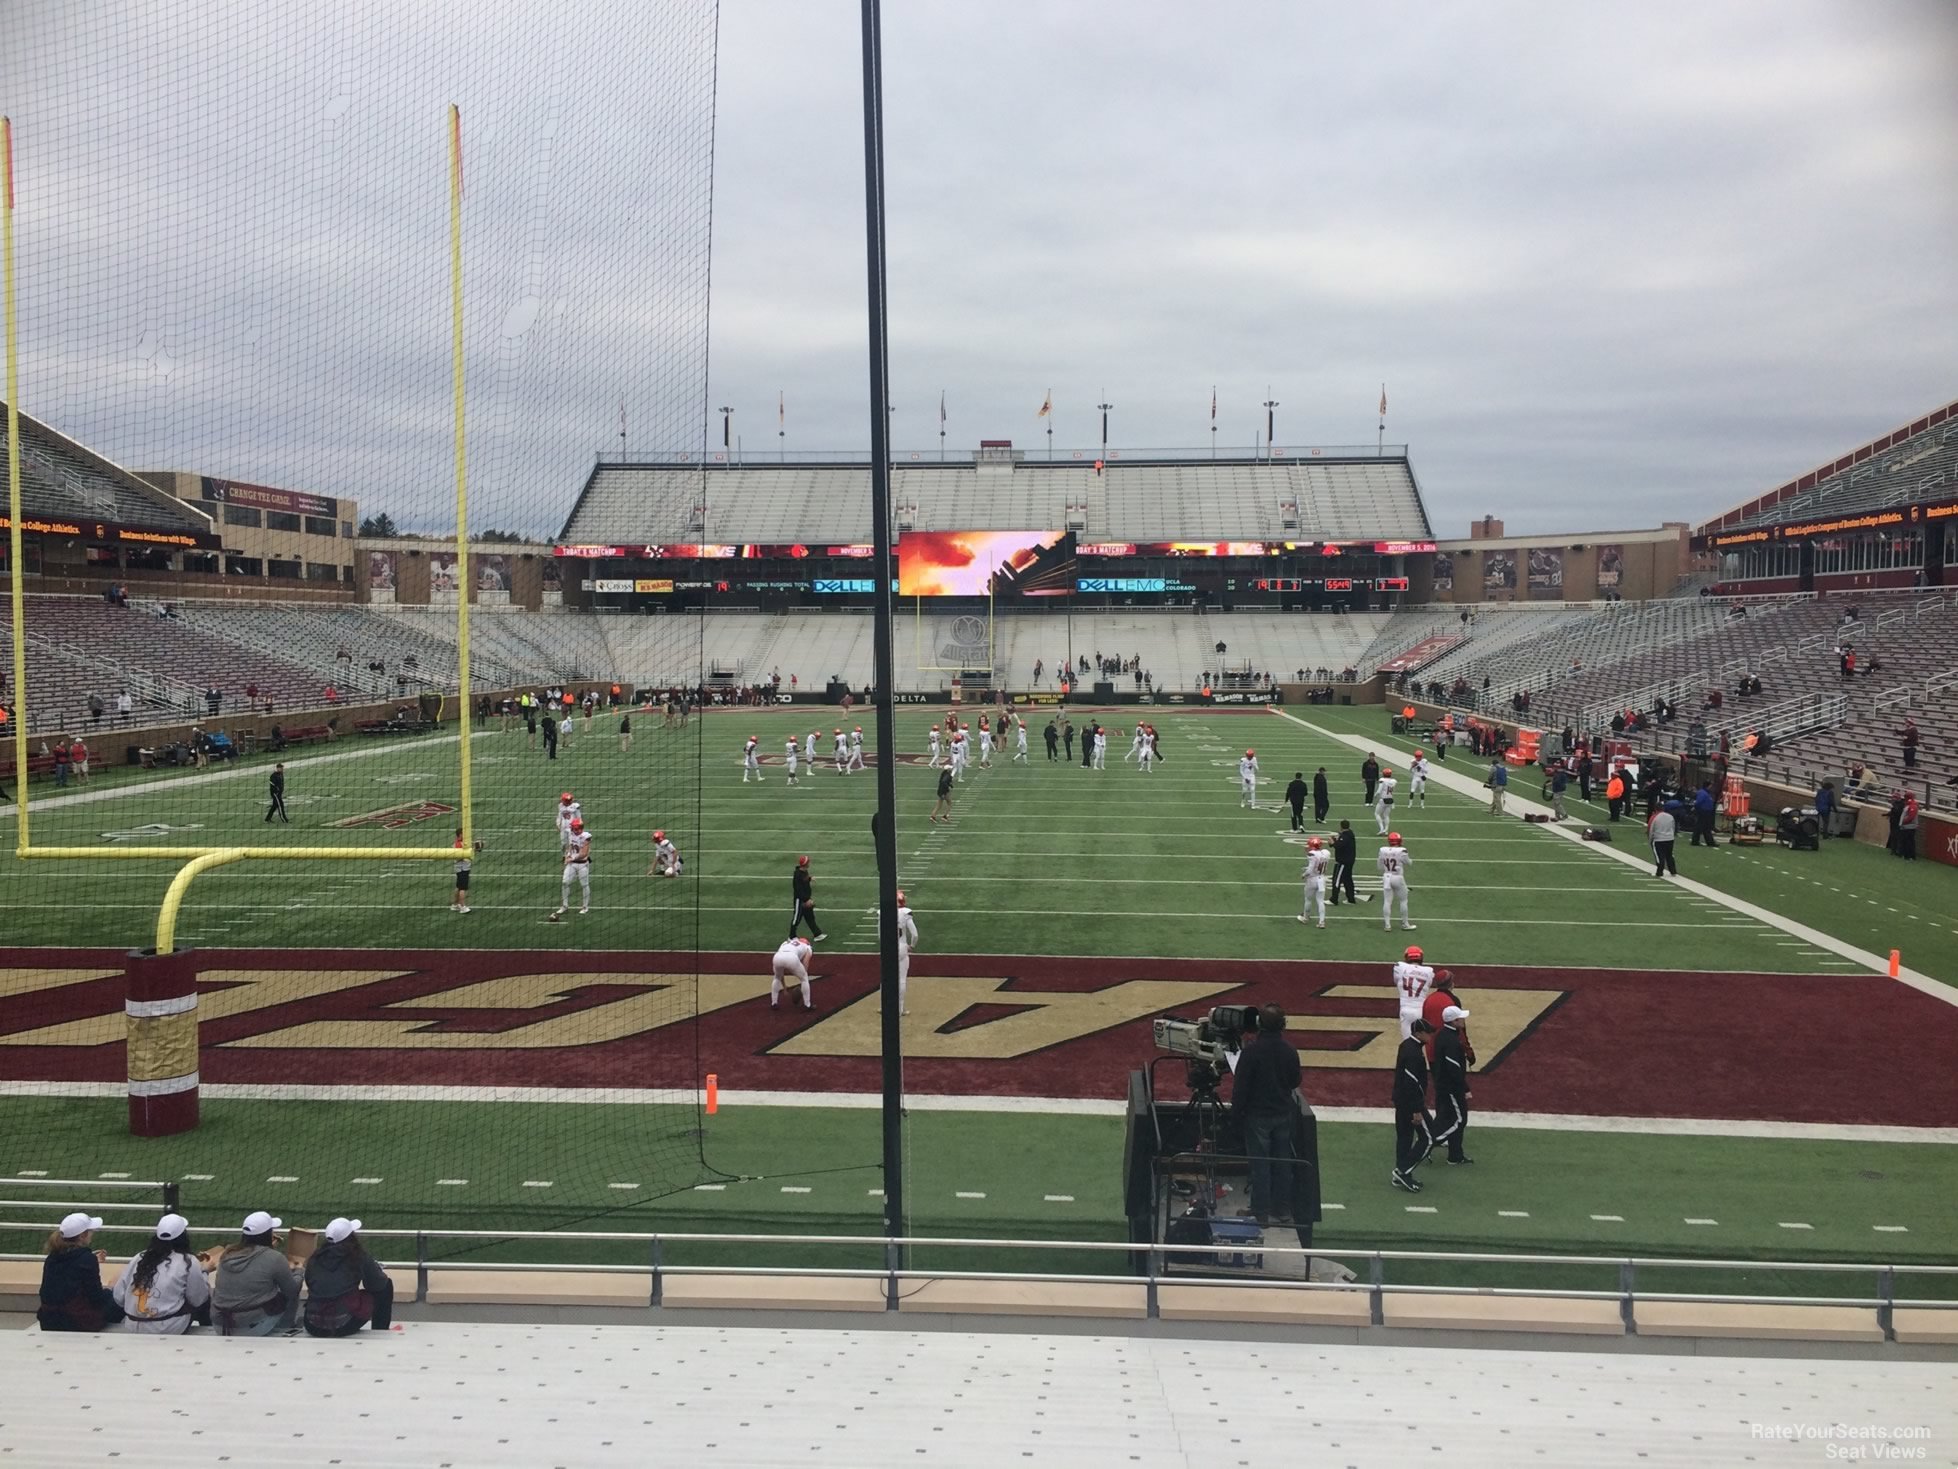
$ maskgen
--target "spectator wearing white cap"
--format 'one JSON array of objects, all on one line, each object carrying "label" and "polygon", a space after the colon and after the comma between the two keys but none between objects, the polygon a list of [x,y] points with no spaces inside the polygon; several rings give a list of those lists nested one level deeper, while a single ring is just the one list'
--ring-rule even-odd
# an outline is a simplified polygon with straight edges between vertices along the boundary
[{"label": "spectator wearing white cap", "polygon": [[122,1330],[151,1334],[183,1334],[194,1324],[210,1324],[211,1289],[202,1263],[192,1251],[187,1239],[188,1222],[183,1215],[172,1212],[161,1217],[149,1245],[124,1268],[113,1289],[113,1298],[125,1315]]},{"label": "spectator wearing white cap", "polygon": [[1469,1112],[1469,1058],[1461,1023],[1469,1018],[1471,1013],[1457,1005],[1449,1005],[1441,1011],[1441,1028],[1435,1038],[1435,1065],[1433,1079],[1436,1101],[1434,1143],[1447,1145],[1446,1163],[1453,1167],[1474,1162],[1464,1154],[1464,1144]]},{"label": "spectator wearing white cap", "polygon": [[365,1250],[358,1237],[361,1221],[338,1217],[327,1223],[319,1244],[305,1264],[305,1280],[308,1293],[303,1320],[308,1335],[329,1337],[348,1336],[371,1323],[373,1330],[386,1331],[392,1322],[393,1286],[382,1267]]},{"label": "spectator wearing white cap", "polygon": [[264,1211],[254,1211],[243,1220],[239,1240],[225,1247],[217,1258],[213,1297],[213,1319],[219,1333],[227,1335],[266,1336],[295,1326],[301,1294],[301,1274],[280,1249],[276,1232],[283,1221]]},{"label": "spectator wearing white cap", "polygon": [[102,1282],[100,1268],[107,1255],[92,1247],[94,1232],[102,1227],[103,1221],[82,1211],[66,1215],[55,1232],[47,1238],[37,1317],[43,1331],[97,1332],[122,1320],[123,1311]]}]

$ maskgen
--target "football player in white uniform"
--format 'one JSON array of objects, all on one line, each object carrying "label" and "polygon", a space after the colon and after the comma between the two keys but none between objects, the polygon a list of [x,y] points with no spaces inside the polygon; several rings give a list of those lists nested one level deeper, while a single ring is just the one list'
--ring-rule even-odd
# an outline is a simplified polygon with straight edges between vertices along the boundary
[{"label": "football player in white uniform", "polygon": [[1395,902],[1399,903],[1403,929],[1412,931],[1416,926],[1411,922],[1407,876],[1411,860],[1398,832],[1389,832],[1385,846],[1379,849],[1377,867],[1382,879],[1383,931],[1391,929]]},{"label": "football player in white uniform", "polygon": [[744,747],[744,760],[743,783],[748,783],[751,777],[757,782],[762,782],[758,751],[759,747],[758,738],[751,735],[747,740]]},{"label": "football player in white uniform", "polygon": [[668,878],[678,878],[682,873],[684,864],[675,844],[669,839],[664,829],[653,832],[654,857],[652,865],[648,869],[648,874]]},{"label": "football player in white uniform", "polygon": [[555,823],[559,836],[559,845],[561,849],[568,841],[572,821],[582,817],[581,803],[575,800],[571,792],[567,791],[561,794],[559,807],[555,811]]},{"label": "football player in white uniform", "polygon": [[1417,803],[1425,809],[1425,790],[1428,772],[1428,763],[1424,754],[1418,749],[1413,753],[1409,768],[1409,792],[1410,806]]},{"label": "football player in white uniform", "polygon": [[991,764],[992,743],[990,727],[986,716],[980,715],[977,738],[978,762],[979,768],[989,768]]},{"label": "football player in white uniform", "polygon": [[863,755],[864,738],[861,726],[855,726],[851,733],[849,743],[849,768],[852,772],[864,770],[865,766]]},{"label": "football player in white uniform", "polygon": [[1105,760],[1107,744],[1107,733],[1105,729],[1097,728],[1091,732],[1093,751],[1091,768],[1099,770],[1105,769]]},{"label": "football player in white uniform", "polygon": [[1029,763],[1027,726],[1024,716],[1015,715],[1016,745],[1013,761],[1023,763]]},{"label": "football player in white uniform", "polygon": [[965,726],[961,725],[953,734],[951,739],[950,758],[951,767],[956,780],[963,782],[968,761],[969,747],[969,736]]},{"label": "football player in white uniform", "polygon": [[1145,773],[1152,773],[1154,761],[1156,757],[1156,736],[1152,725],[1142,725],[1139,731],[1141,741],[1138,756],[1138,769]]},{"label": "football player in white uniform", "polygon": [[568,909],[570,888],[575,878],[581,890],[581,915],[590,912],[590,873],[592,846],[592,835],[579,817],[569,821],[561,881],[560,907],[550,915],[550,921],[558,922]]},{"label": "football player in white uniform", "polygon": [[1331,854],[1326,850],[1321,837],[1313,836],[1307,841],[1308,857],[1302,872],[1304,882],[1303,909],[1298,919],[1302,924],[1311,920],[1311,916],[1316,909],[1316,926],[1323,929],[1326,925],[1326,891],[1331,869]]},{"label": "football player in white uniform", "polygon": [[1396,782],[1391,768],[1382,768],[1376,787],[1374,810],[1380,835],[1388,835],[1391,829]]},{"label": "football player in white uniform", "polygon": [[792,736],[785,741],[786,784],[792,786],[799,785],[798,775],[799,753],[798,741]]},{"label": "football player in white uniform", "polygon": [[942,758],[941,747],[941,734],[938,726],[934,723],[930,728],[928,733],[929,745],[929,757],[926,768],[937,768],[941,763]]},{"label": "football player in white uniform", "polygon": [[1423,950],[1418,946],[1409,946],[1404,952],[1403,959],[1395,964],[1392,972],[1399,1008],[1399,1028],[1402,1041],[1411,1037],[1413,1023],[1421,1018],[1425,999],[1435,985],[1436,973],[1434,968],[1425,964]]},{"label": "football player in white uniform", "polygon": [[1241,791],[1241,809],[1245,808],[1256,809],[1256,787],[1259,767],[1254,749],[1247,749],[1239,764],[1239,771]]},{"label": "football player in white uniform", "polygon": [[1139,722],[1133,730],[1130,751],[1123,757],[1124,763],[1134,760],[1139,760],[1145,744],[1144,726]]},{"label": "football player in white uniform", "polygon": [[804,749],[804,761],[813,774],[818,757],[819,730],[811,730],[807,736]]},{"label": "football player in white uniform", "polygon": [[912,950],[919,942],[918,931],[905,893],[900,889],[896,895],[898,906],[898,962],[900,1005],[900,1014],[908,1014],[908,974]]},{"label": "football player in white uniform", "polygon": [[813,951],[811,945],[802,938],[790,938],[780,945],[774,955],[770,999],[770,1010],[778,1009],[786,978],[793,978],[800,984],[805,1009],[813,1009],[812,980],[806,967]]}]

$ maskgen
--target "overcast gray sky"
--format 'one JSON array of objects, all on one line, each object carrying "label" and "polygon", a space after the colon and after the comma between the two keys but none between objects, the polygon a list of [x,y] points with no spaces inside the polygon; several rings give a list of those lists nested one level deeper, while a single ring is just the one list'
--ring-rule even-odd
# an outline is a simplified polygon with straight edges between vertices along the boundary
[{"label": "overcast gray sky", "polygon": [[[1223,446],[1250,446],[1272,394],[1281,445],[1372,443],[1383,381],[1390,441],[1408,441],[1439,533],[1494,512],[1516,530],[1612,528],[1705,517],[1958,394],[1958,11],[1944,0],[1565,7],[946,3],[905,0],[885,12],[893,402],[899,448],[936,448],[941,389],[955,452],[986,436],[1045,446],[1036,410],[1051,387],[1058,447],[1091,445],[1104,392],[1117,448],[1207,443],[1214,384]],[[775,450],[780,392],[790,449],[867,444],[859,52],[854,4],[743,0],[720,10],[709,383],[700,382],[706,11],[688,3],[551,7],[483,0],[462,29],[441,5],[342,5],[20,1],[20,39],[0,61],[0,93],[19,133],[25,406],[125,460],[349,494],[421,522],[439,520],[447,478],[446,205],[435,116],[457,99],[467,140],[471,449],[480,518],[553,530],[598,450],[615,451],[623,396],[632,450],[718,443],[722,403],[750,452]]]}]

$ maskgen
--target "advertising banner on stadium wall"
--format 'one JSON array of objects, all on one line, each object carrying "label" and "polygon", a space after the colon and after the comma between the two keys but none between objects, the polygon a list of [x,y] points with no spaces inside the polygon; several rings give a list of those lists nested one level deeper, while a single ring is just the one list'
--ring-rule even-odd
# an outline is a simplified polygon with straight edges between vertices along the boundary
[{"label": "advertising banner on stadium wall", "polygon": [[205,500],[233,504],[243,507],[319,517],[332,518],[337,514],[337,503],[329,497],[207,477],[201,479],[202,496]]},{"label": "advertising banner on stadium wall", "polygon": [[1622,544],[1608,543],[1598,546],[1597,588],[1600,593],[1618,592],[1623,580],[1624,554]]},{"label": "advertising banner on stadium wall", "polygon": [[1437,595],[1452,594],[1454,587],[1454,559],[1450,553],[1436,553],[1433,562],[1433,590]]},{"label": "advertising banner on stadium wall", "polygon": [[1527,571],[1528,598],[1535,600],[1561,600],[1563,592],[1563,551],[1559,548],[1539,548],[1528,550]]},{"label": "advertising banner on stadium wall", "polygon": [[1225,542],[1101,542],[1080,544],[1078,554],[1082,556],[1121,557],[1147,556],[1168,557],[1256,557],[1309,546],[1309,542],[1230,541]]},{"label": "advertising banner on stadium wall", "polygon": [[553,556],[561,558],[596,559],[678,559],[682,560],[753,559],[804,559],[813,557],[868,559],[875,550],[870,544],[802,543],[682,543],[602,544],[575,544],[553,546]]},{"label": "advertising banner on stadium wall", "polygon": [[1517,587],[1516,553],[1508,551],[1488,551],[1483,553],[1483,594],[1487,597],[1500,593],[1513,593]]}]

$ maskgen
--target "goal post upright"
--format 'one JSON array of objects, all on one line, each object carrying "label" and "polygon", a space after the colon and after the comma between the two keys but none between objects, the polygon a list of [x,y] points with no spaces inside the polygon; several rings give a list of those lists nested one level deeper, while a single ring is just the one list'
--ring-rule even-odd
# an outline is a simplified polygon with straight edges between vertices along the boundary
[{"label": "goal post upright", "polygon": [[470,664],[470,614],[471,588],[467,509],[463,287],[462,268],[462,160],[459,107],[452,103],[448,106],[452,372],[458,610],[459,798],[463,851],[472,851],[473,820],[471,738],[473,717]]},{"label": "goal post upright", "polygon": [[10,118],[0,118],[0,235],[4,235],[4,326],[6,430],[8,457],[9,570],[14,701],[11,732],[14,757],[17,855],[25,857],[30,843],[28,788],[29,752],[26,727],[27,698],[22,509],[22,480],[19,419],[13,153]]}]

